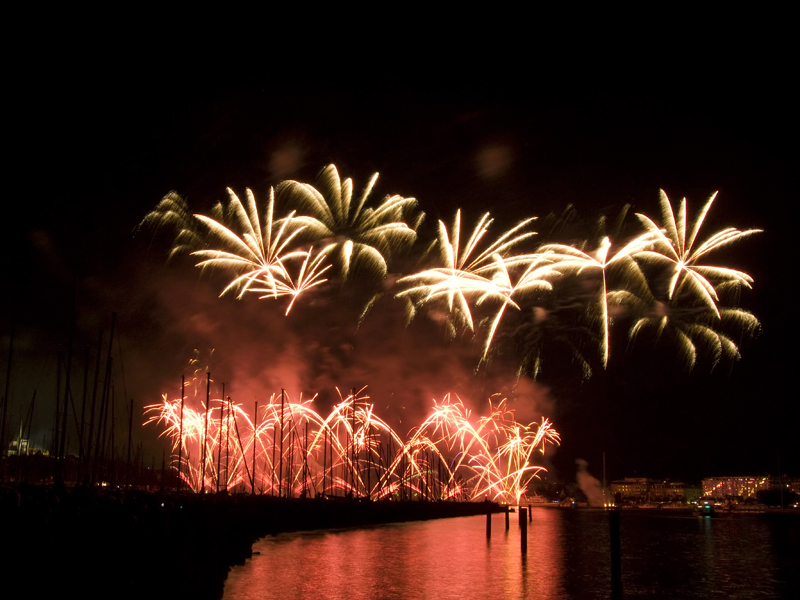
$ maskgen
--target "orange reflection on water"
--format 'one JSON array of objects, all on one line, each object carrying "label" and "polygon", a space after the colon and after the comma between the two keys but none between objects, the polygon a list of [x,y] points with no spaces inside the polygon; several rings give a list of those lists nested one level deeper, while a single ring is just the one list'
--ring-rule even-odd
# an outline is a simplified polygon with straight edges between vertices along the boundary
[{"label": "orange reflection on water", "polygon": [[[611,597],[608,513],[603,511],[535,508],[528,529],[527,554],[521,554],[518,515],[510,515],[510,529],[506,532],[504,514],[492,517],[492,535],[487,541],[483,516],[388,525],[358,530],[336,530],[286,534],[261,539],[253,547],[258,553],[244,565],[232,569],[225,584],[224,599],[303,598],[391,598],[482,599],[523,598],[557,600],[597,600]],[[703,600],[710,597],[780,598],[797,596],[786,592],[797,588],[797,571],[786,566],[797,564],[800,554],[790,532],[800,530],[800,514],[735,515],[714,519],[699,519],[687,511],[629,511],[620,516],[622,577],[624,598]]]},{"label": "orange reflection on water", "polygon": [[520,547],[520,533],[517,514],[511,515],[509,532],[505,531],[504,514],[493,515],[491,538],[486,542],[484,516],[387,525],[357,530],[337,530],[282,534],[262,539],[254,545],[255,556],[244,565],[232,569],[225,585],[225,599],[300,598],[348,598],[357,599],[388,598],[533,598],[554,599],[565,598],[563,558],[561,542],[561,520],[557,511],[534,508],[533,523],[529,524],[527,553],[523,556]]}]

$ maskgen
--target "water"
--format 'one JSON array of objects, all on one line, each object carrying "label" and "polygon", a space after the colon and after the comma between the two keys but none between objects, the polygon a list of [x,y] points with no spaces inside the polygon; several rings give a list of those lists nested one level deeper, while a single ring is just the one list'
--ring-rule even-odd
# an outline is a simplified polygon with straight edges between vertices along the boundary
[{"label": "water", "polygon": [[[518,516],[512,513],[509,532],[505,532],[504,515],[493,516],[491,539],[486,538],[484,516],[387,525],[355,530],[332,530],[282,534],[261,539],[253,546],[254,556],[245,565],[233,568],[225,584],[225,600],[276,598],[345,598],[349,599],[398,598],[442,599],[491,598],[584,599],[611,598],[608,514],[601,511],[533,509],[533,523],[529,523],[527,554],[521,554]],[[800,598],[800,514],[729,515],[712,518],[696,517],[687,512],[641,511],[622,513],[620,521],[623,598],[737,599]]]}]

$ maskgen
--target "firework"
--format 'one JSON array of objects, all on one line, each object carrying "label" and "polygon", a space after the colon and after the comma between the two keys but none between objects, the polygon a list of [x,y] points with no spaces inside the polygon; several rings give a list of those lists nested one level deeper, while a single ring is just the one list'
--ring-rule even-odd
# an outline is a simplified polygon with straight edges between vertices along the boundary
[{"label": "firework", "polygon": [[[286,313],[290,311],[296,299],[302,292],[325,282],[321,275],[330,267],[322,264],[326,258],[325,251],[313,254],[313,249],[299,248],[298,237],[306,227],[293,219],[293,212],[278,220],[274,218],[275,196],[272,187],[262,223],[252,190],[246,189],[246,202],[242,203],[236,194],[228,187],[229,202],[225,205],[218,203],[212,210],[212,216],[190,214],[185,201],[173,192],[165,196],[153,211],[147,214],[139,226],[175,227],[178,231],[170,256],[186,251],[199,262],[195,264],[202,269],[211,268],[233,273],[234,277],[221,292],[220,296],[234,291],[239,299],[249,292],[256,293],[261,298],[291,297]],[[298,270],[296,275],[291,274],[294,267]]]},{"label": "firework", "polygon": [[[204,215],[194,214],[195,218],[206,228],[206,245],[211,247],[192,252],[192,256],[201,259],[196,266],[203,268],[218,268],[239,274],[223,289],[220,296],[237,289],[240,298],[256,284],[263,286],[251,291],[261,294],[266,290],[271,297],[278,297],[284,287],[293,288],[285,264],[293,259],[308,260],[311,253],[300,250],[290,250],[290,244],[302,231],[302,227],[292,227],[292,213],[277,222],[274,218],[274,190],[270,190],[269,200],[265,213],[265,222],[262,229],[254,196],[251,190],[246,190],[247,206],[245,207],[233,191],[228,188],[229,200],[228,206],[218,204],[213,211],[220,217],[216,219]],[[241,233],[237,234],[222,222],[234,223]]]},{"label": "firework", "polygon": [[[447,485],[449,489],[468,490],[467,495],[471,500],[489,496],[494,500],[519,503],[529,483],[544,468],[531,463],[535,449],[544,453],[547,443],[558,444],[561,438],[546,418],[539,423],[522,424],[516,422],[505,398],[495,402],[489,400],[489,415],[474,422],[460,399],[452,400],[447,394],[441,402],[434,402],[434,411],[414,432],[407,446],[414,448],[432,445],[440,455],[445,454],[452,456],[450,475]],[[464,471],[467,475],[461,482],[457,479]]]},{"label": "firework", "polygon": [[190,252],[199,246],[202,242],[197,232],[196,222],[189,211],[187,203],[181,196],[174,192],[170,192],[163,197],[154,210],[147,214],[139,224],[138,229],[150,227],[157,230],[167,227],[176,230],[176,235],[169,255],[169,259],[182,252]]},{"label": "firework", "polygon": [[[512,348],[521,353],[519,372],[539,373],[545,337],[555,335],[569,346],[587,378],[591,372],[582,338],[596,339],[602,366],[606,367],[610,358],[611,296],[616,307],[645,302],[636,298],[634,278],[648,276],[652,294],[677,323],[689,322],[674,315],[692,315],[694,338],[711,340],[715,325],[702,326],[711,317],[751,330],[749,313],[731,308],[720,309],[720,293],[726,288],[751,287],[753,279],[742,271],[705,264],[706,255],[758,231],[726,228],[699,244],[700,229],[717,194],[713,194],[690,224],[684,198],[676,214],[665,193],[661,191],[662,228],[647,216],[636,214],[645,231],[617,250],[607,236],[591,252],[575,245],[548,243],[529,253],[519,249],[536,234],[528,228],[536,218],[526,218],[494,240],[487,240],[493,220],[486,212],[469,233],[462,231],[462,214],[458,209],[450,226],[439,220],[436,238],[427,250],[435,256],[433,266],[397,279],[400,290],[375,292],[361,313],[361,320],[383,294],[404,301],[408,322],[422,309],[443,322],[450,338],[467,331],[482,341],[478,367],[500,353],[492,351],[498,340],[513,340]],[[384,279],[389,258],[415,241],[422,214],[413,219],[417,204],[415,199],[391,195],[372,207],[369,198],[379,175],[374,174],[360,195],[354,197],[352,180],[341,179],[334,164],[322,170],[317,186],[287,180],[272,190],[262,219],[249,188],[244,203],[229,189],[229,203],[217,205],[210,216],[189,213],[185,200],[170,192],[141,223],[178,229],[172,253],[188,249],[200,268],[216,268],[232,276],[220,295],[233,292],[240,298],[252,292],[262,299],[288,298],[286,315],[305,292],[325,283],[334,261],[343,281],[350,279],[357,263]],[[739,352],[724,335],[715,343],[721,356]],[[575,217],[570,207],[550,229],[553,233]],[[277,201],[294,210],[278,220],[274,215]],[[643,319],[632,332],[651,328],[648,313],[639,311]],[[615,222],[618,233],[630,208],[626,205]],[[696,351],[684,340],[688,356]]]},{"label": "firework", "polygon": [[698,345],[704,348],[711,354],[712,370],[723,357],[733,361],[740,358],[738,347],[731,337],[720,331],[734,329],[741,335],[751,336],[758,330],[759,323],[755,316],[744,310],[732,307],[715,307],[713,311],[704,303],[682,303],[680,298],[674,297],[665,302],[657,299],[641,271],[636,268],[631,271],[632,278],[637,284],[630,290],[619,290],[609,293],[609,303],[626,307],[636,316],[629,332],[629,339],[634,340],[646,331],[654,331],[657,341],[668,335],[674,340],[690,371],[695,367],[698,354]]},{"label": "firework", "polygon": [[666,193],[660,189],[660,202],[664,229],[660,228],[650,219],[642,214],[637,214],[645,229],[653,235],[655,246],[654,250],[643,250],[637,253],[638,258],[668,267],[670,271],[667,287],[667,298],[671,299],[684,289],[696,295],[716,316],[720,316],[717,304],[719,299],[713,282],[727,285],[751,287],[753,280],[749,275],[743,272],[719,266],[701,265],[697,263],[713,251],[761,231],[757,229],[741,231],[731,227],[712,235],[709,239],[695,247],[695,243],[706,216],[717,195],[715,191],[701,209],[691,225],[687,222],[687,203],[685,197],[681,202],[677,219]]},{"label": "firework", "polygon": [[586,324],[585,314],[587,303],[582,300],[585,294],[576,278],[564,277],[559,274],[555,276],[548,275],[548,279],[558,284],[541,294],[537,293],[514,298],[520,310],[505,310],[490,342],[499,353],[502,348],[508,348],[507,353],[518,357],[517,376],[528,375],[537,380],[547,364],[563,365],[564,361],[579,365],[582,379],[589,379],[593,373],[590,363],[585,355],[586,349],[595,345],[596,335],[593,329]]},{"label": "firework", "polygon": [[609,355],[609,325],[607,271],[611,266],[620,266],[623,271],[630,269],[634,263],[630,260],[632,256],[637,255],[651,244],[651,234],[647,233],[640,236],[609,257],[611,247],[611,243],[608,237],[604,237],[594,255],[586,253],[571,246],[555,244],[549,244],[539,248],[540,252],[548,253],[558,271],[579,275],[585,273],[599,272],[601,280],[601,288],[597,304],[600,309],[600,319],[602,335],[600,344],[602,364],[607,367]]},{"label": "firework", "polygon": [[387,260],[391,253],[409,245],[416,239],[416,230],[422,219],[421,213],[411,227],[404,220],[417,206],[415,198],[405,198],[398,195],[387,196],[377,207],[367,207],[367,201],[379,175],[374,174],[358,199],[354,203],[352,179],[341,181],[335,165],[329,165],[321,172],[317,187],[295,181],[286,181],[278,185],[277,191],[281,200],[291,205],[298,205],[299,215],[292,217],[292,222],[306,228],[305,236],[310,236],[314,242],[325,241],[322,253],[336,256],[343,279],[347,278],[354,264],[359,261],[382,278],[388,273]]},{"label": "firework", "polygon": [[[247,291],[263,294],[258,298],[276,298],[289,295],[291,299],[284,314],[288,315],[297,297],[303,292],[311,288],[324,283],[328,280],[321,277],[332,265],[321,266],[326,257],[322,252],[314,256],[312,247],[308,252],[296,253],[293,258],[302,258],[297,276],[293,278],[286,266],[287,258],[279,258],[276,263],[281,277],[273,277],[271,273],[266,276],[260,274],[251,280],[253,284]],[[255,282],[264,286],[265,287],[256,287]]]},{"label": "firework", "polygon": [[509,259],[505,257],[512,248],[536,233],[522,231],[536,218],[529,218],[519,223],[481,251],[477,249],[493,221],[488,213],[484,214],[476,225],[471,235],[462,246],[461,215],[460,209],[456,214],[450,232],[443,222],[439,221],[438,247],[442,266],[432,268],[403,278],[398,282],[409,286],[396,296],[415,298],[417,304],[445,303],[452,335],[461,325],[473,332],[475,327],[469,301],[480,304],[488,300],[497,300],[504,304],[510,301],[512,287],[508,273],[508,267],[524,263],[527,257],[520,256]]},{"label": "firework", "polygon": [[[378,416],[364,391],[353,391],[334,406],[328,417],[323,417],[311,408],[312,400],[288,402],[284,393],[273,395],[254,418],[228,397],[211,398],[183,409],[183,436],[180,435],[180,400],[169,400],[165,394],[161,403],[146,407],[150,415],[148,422],[164,425],[162,434],[172,439],[173,453],[186,458],[178,468],[181,478],[195,491],[216,489],[237,490],[292,497],[316,495],[379,498],[457,499],[474,500],[488,496],[495,500],[518,503],[530,481],[544,469],[533,462],[534,451],[544,452],[548,444],[559,444],[559,436],[547,419],[531,424],[516,423],[505,399],[489,403],[489,415],[475,420],[459,399],[451,400],[449,395],[435,404],[432,414],[418,427],[413,429],[406,441]],[[202,461],[203,452],[210,460]]]}]

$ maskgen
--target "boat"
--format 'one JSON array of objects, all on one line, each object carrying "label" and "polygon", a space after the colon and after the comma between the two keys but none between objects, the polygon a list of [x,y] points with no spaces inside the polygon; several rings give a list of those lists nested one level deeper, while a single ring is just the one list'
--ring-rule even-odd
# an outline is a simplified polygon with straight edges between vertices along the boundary
[{"label": "boat", "polygon": [[702,516],[706,517],[715,516],[716,514],[715,508],[713,503],[708,502],[704,502],[697,505],[696,509],[694,510],[694,514],[698,516]]}]

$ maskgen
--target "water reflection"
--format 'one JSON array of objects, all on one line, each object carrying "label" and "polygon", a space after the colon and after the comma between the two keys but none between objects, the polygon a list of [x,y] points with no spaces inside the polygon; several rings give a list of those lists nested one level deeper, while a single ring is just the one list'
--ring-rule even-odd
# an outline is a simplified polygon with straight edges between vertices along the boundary
[{"label": "water reflection", "polygon": [[[521,553],[517,515],[512,515],[509,532],[505,531],[504,515],[493,516],[491,538],[486,539],[485,516],[379,526],[370,529],[321,531],[286,534],[264,538],[255,544],[253,559],[231,571],[225,586],[225,599],[300,598],[503,598],[580,599],[609,598],[611,594],[608,516],[605,512],[535,509],[528,527],[527,553]],[[623,586],[626,598],[707,598],[712,596],[778,598],[788,589],[774,554],[770,521],[753,517],[702,520],[687,514],[624,513],[621,522]],[[796,547],[792,556],[780,558],[782,562],[798,557]]]}]

